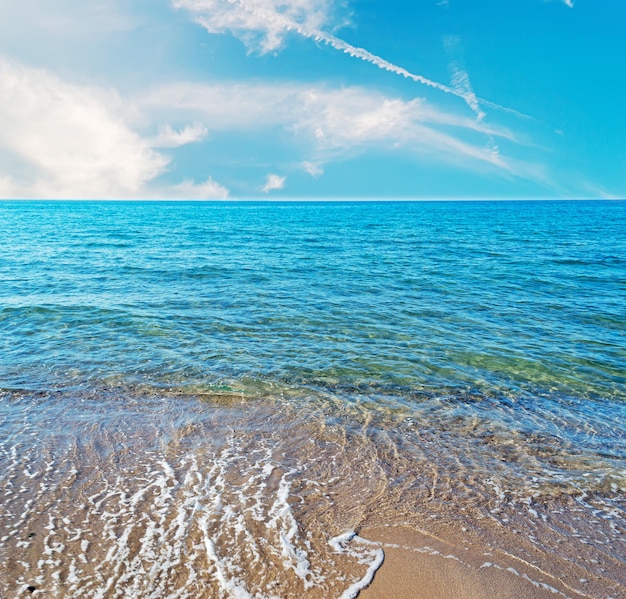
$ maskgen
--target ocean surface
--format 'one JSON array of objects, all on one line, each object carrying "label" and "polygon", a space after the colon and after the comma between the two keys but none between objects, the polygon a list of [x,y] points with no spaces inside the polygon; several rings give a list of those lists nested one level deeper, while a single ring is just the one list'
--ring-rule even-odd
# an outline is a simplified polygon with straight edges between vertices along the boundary
[{"label": "ocean surface", "polygon": [[569,589],[588,597],[626,597],[626,202],[332,202],[326,203],[0,202],[0,597],[234,597],[238,598],[355,597],[381,565],[384,549],[358,534],[366,527],[410,525],[436,535],[452,529],[488,549],[514,553],[547,574],[564,566]]}]

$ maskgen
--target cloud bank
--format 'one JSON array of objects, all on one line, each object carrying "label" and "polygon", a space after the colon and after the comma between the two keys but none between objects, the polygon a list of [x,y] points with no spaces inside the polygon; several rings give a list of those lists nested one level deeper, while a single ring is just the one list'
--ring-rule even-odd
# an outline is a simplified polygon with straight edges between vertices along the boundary
[{"label": "cloud bank", "polygon": [[[365,87],[332,87],[325,84],[285,84],[245,82],[210,84],[170,83],[122,97],[114,90],[70,83],[45,70],[28,67],[0,58],[0,198],[174,198],[205,199],[229,197],[229,191],[206,174],[199,182],[186,178],[176,183],[176,163],[163,151],[194,143],[210,143],[208,131],[244,134],[251,139],[274,139],[273,131],[282,131],[280,136],[289,147],[290,162],[282,162],[280,168],[322,176],[324,164],[353,158],[371,149],[401,152],[455,165],[468,170],[490,169],[508,176],[535,176],[530,166],[510,159],[493,141],[497,139],[515,145],[515,137],[508,129],[492,127],[481,121],[442,110],[422,99],[402,100]],[[265,193],[284,188],[286,177],[270,173],[260,190]]]},{"label": "cloud bank", "polygon": [[417,153],[460,164],[470,169],[480,163],[508,171],[513,168],[505,157],[493,151],[487,141],[497,138],[515,143],[515,137],[509,130],[490,126],[475,119],[444,111],[422,99],[404,100],[389,97],[372,89],[357,86],[336,88],[322,84],[272,84],[241,82],[210,85],[182,83],[172,84],[153,89],[136,99],[136,110],[158,120],[178,120],[183,117],[204,122],[213,131],[231,131],[260,132],[278,128],[290,135],[291,143],[301,151],[300,167],[313,176],[321,176],[323,164],[375,148]]},{"label": "cloud bank", "polygon": [[158,147],[172,147],[200,139],[207,131],[197,123],[178,132],[166,126],[155,140],[142,136],[129,126],[127,116],[128,108],[116,92],[67,83],[45,70],[31,68],[0,58],[0,198],[125,198],[170,196],[182,191],[195,197],[227,197],[228,191],[209,179],[196,187],[186,182],[181,189],[152,185],[166,170],[171,159],[153,148]]}]

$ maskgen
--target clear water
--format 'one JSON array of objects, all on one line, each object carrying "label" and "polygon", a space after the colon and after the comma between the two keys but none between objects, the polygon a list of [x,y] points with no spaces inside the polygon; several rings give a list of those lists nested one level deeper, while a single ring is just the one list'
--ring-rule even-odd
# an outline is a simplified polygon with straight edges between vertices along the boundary
[{"label": "clear water", "polygon": [[[354,595],[379,555],[363,540],[339,536],[373,522],[384,524],[422,520],[425,514],[459,523],[516,521],[544,554],[555,553],[563,538],[577,537],[605,572],[596,597],[623,591],[618,574],[624,563],[626,459],[626,202],[230,203],[1,202],[0,207],[0,445],[0,506],[8,515],[0,526],[0,565],[5,593],[86,596],[326,596]],[[549,524],[557,502],[572,521],[587,521],[566,533]],[[115,518],[79,519],[76,504],[93,514],[110,501]],[[150,575],[150,560],[171,574],[158,585]],[[53,550],[40,530],[53,531],[64,550]],[[141,494],[142,510],[130,500],[147,483],[156,492]],[[136,534],[145,513],[153,524]],[[189,507],[192,498],[203,506],[203,516]],[[567,560],[582,560],[580,547]]]}]

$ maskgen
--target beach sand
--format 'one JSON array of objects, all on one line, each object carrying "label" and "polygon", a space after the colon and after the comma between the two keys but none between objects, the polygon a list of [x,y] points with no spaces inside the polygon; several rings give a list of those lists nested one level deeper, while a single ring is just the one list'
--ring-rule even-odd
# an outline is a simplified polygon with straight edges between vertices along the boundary
[{"label": "beach sand", "polygon": [[362,537],[382,544],[385,552],[385,560],[370,586],[359,594],[359,599],[551,599],[560,598],[581,599],[594,596],[570,587],[559,577],[552,575],[507,554],[491,554],[480,549],[437,538],[406,527],[390,527],[359,531]]},{"label": "beach sand", "polygon": [[[208,598],[238,596],[325,599],[353,596],[385,557],[369,587],[360,591],[359,599],[565,599],[626,598],[625,539],[621,497],[572,495],[550,486],[537,489],[493,492],[481,485],[486,469],[447,468],[457,457],[458,434],[428,459],[407,451],[410,429],[395,434],[389,425],[371,437],[360,437],[347,428],[304,423],[290,404],[250,403],[228,395],[210,403],[161,394],[122,393],[116,388],[78,396],[26,396],[4,393],[5,437],[0,436],[0,461],[5,470],[0,489],[0,597],[93,598],[107,596]],[[421,429],[412,445],[444,442]]]}]

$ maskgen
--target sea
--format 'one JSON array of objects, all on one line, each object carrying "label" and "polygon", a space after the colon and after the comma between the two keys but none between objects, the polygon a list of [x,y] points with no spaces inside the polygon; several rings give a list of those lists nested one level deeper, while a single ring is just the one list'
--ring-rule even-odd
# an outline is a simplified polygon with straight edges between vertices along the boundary
[{"label": "sea", "polygon": [[500,551],[537,569],[536,587],[552,588],[546,576],[561,579],[554,596],[574,594],[601,599],[626,597],[626,201],[317,202],[120,202],[4,201],[0,203],[0,597],[91,598],[355,598],[384,561],[384,548],[362,532],[371,527],[411,526],[433,536],[450,533],[490,555],[484,566],[496,566]]}]

